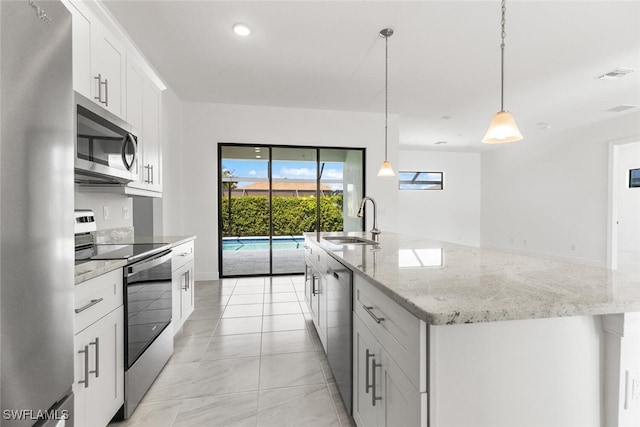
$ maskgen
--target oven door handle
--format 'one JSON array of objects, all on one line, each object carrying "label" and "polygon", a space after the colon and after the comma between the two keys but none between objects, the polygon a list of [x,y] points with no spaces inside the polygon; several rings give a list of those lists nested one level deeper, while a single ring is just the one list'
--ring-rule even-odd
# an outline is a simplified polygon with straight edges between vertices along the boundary
[{"label": "oven door handle", "polygon": [[132,276],[142,271],[150,269],[163,263],[172,258],[172,254],[170,250],[164,255],[141,262],[128,267],[128,273],[126,276],[127,278]]}]

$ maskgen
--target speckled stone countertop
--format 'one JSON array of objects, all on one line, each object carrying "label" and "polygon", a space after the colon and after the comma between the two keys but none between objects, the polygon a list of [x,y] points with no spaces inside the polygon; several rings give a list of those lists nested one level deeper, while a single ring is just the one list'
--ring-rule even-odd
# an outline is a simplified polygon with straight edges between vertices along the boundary
[{"label": "speckled stone countertop", "polygon": [[[75,266],[75,284],[80,283],[122,267],[126,265],[126,260],[92,260],[80,263]],[[146,244],[150,243],[161,244],[169,244],[172,248],[196,239],[196,236],[191,235],[189,236],[154,236],[138,238],[131,236],[126,237],[121,236],[108,242],[109,243],[126,244]],[[101,243],[108,243],[103,240]]]},{"label": "speckled stone countertop", "polygon": [[370,239],[370,233],[351,232],[347,233],[322,233],[319,242],[315,233],[306,233],[305,237],[318,244],[330,254],[359,274],[417,317],[432,325],[441,325],[585,315],[596,315],[640,311],[640,269],[636,272],[616,271],[488,249],[460,245],[387,232],[380,234],[378,245],[338,245],[323,239],[324,236],[347,235]]},{"label": "speckled stone countertop", "polygon": [[192,240],[196,240],[196,236],[192,235],[186,236],[158,236],[136,237],[132,235],[115,235],[110,238],[104,236],[99,243],[130,244],[169,244],[174,247]]},{"label": "speckled stone countertop", "polygon": [[75,265],[75,284],[78,284],[93,278],[117,269],[120,269],[126,265],[126,260],[91,260]]}]

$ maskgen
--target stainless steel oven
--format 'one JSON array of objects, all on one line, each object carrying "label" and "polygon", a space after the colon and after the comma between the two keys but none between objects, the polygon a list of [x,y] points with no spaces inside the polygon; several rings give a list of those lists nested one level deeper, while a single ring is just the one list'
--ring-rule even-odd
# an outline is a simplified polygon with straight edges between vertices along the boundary
[{"label": "stainless steel oven", "polygon": [[126,260],[127,264],[123,269],[124,338],[125,380],[125,402],[115,419],[129,418],[173,353],[173,329],[170,325],[172,318],[172,253],[169,244],[150,243],[136,244],[96,244],[96,226],[94,213],[89,210],[76,210],[75,240],[76,244],[76,264],[94,260]]},{"label": "stainless steel oven", "polygon": [[79,183],[127,183],[136,179],[138,175],[137,140],[135,131],[132,126],[90,100],[79,93],[75,93],[76,109],[75,181]]},{"label": "stainless steel oven", "polygon": [[171,251],[169,250],[128,265],[124,270],[125,294],[125,394],[124,417],[127,419],[140,402],[151,385],[170,357],[173,351],[173,334],[170,325],[172,317]]}]

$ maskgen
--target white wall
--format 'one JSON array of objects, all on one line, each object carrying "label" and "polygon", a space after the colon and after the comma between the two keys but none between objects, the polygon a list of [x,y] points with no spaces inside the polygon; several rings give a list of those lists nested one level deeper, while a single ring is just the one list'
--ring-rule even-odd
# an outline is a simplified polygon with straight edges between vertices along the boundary
[{"label": "white wall", "polygon": [[640,113],[632,113],[610,120],[597,123],[578,129],[542,137],[530,136],[519,142],[497,147],[493,151],[482,153],[482,170],[481,245],[556,257],[583,263],[605,266],[607,253],[607,225],[609,174],[608,146],[610,141],[640,135]]},{"label": "white wall", "polygon": [[184,227],[183,202],[185,197],[195,196],[199,194],[194,191],[186,191],[183,181],[183,153],[188,149],[184,141],[183,102],[172,89],[169,88],[162,93],[162,173],[163,197],[153,201],[154,235],[182,235],[186,234]]},{"label": "white wall", "polygon": [[[378,223],[381,230],[397,230],[397,179],[377,178],[377,170],[384,157],[384,114],[295,109],[270,107],[192,103],[184,103],[182,111],[183,137],[181,142],[168,141],[178,146],[180,153],[166,155],[164,164],[165,182],[163,202],[164,231],[197,235],[195,266],[197,280],[218,278],[217,238],[217,146],[217,142],[284,144],[306,146],[347,147],[366,147],[366,193],[378,200],[379,214]],[[389,118],[389,159],[397,165],[398,118],[392,114]],[[174,146],[167,149],[171,152],[177,150]]]},{"label": "white wall", "polygon": [[[75,209],[90,209],[94,211],[96,218],[96,226],[98,230],[103,230],[119,228],[133,227],[133,206],[131,197],[122,194],[102,192],[84,192],[79,190],[76,184],[75,197]],[[106,206],[109,210],[109,219],[105,219],[103,213],[103,208]],[[129,218],[125,219],[123,216],[123,208],[128,209],[129,214]]]},{"label": "white wall", "polygon": [[633,143],[620,146],[619,151],[619,163],[616,171],[618,188],[616,192],[618,199],[617,213],[618,229],[618,249],[629,252],[640,253],[640,188],[629,188],[629,170],[640,168],[640,143]]},{"label": "white wall", "polygon": [[406,150],[401,150],[399,154],[399,163],[398,170],[415,171],[443,172],[443,190],[399,190],[399,205],[398,228],[401,233],[475,246],[480,245],[480,206],[481,158],[479,153]]}]

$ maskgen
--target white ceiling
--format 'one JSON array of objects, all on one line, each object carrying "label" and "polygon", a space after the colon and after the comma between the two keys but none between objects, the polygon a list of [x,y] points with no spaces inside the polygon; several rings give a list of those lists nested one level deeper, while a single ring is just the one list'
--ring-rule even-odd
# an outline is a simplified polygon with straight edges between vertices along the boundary
[{"label": "white ceiling", "polygon": [[[388,26],[396,32],[389,40],[389,113],[400,115],[400,143],[405,146],[478,151],[489,147],[480,143],[492,116],[500,108],[500,1],[252,1],[105,1],[109,10],[180,98],[189,101],[370,112],[384,112],[384,40],[377,33]],[[507,2],[505,107],[514,114],[524,137],[537,137],[640,110],[636,108],[620,113],[605,111],[620,105],[640,106],[640,1],[555,1],[511,0]],[[638,70],[618,80],[598,80],[598,76],[620,67]],[[236,36],[230,28],[237,22],[247,23],[253,33],[247,38]]]}]

